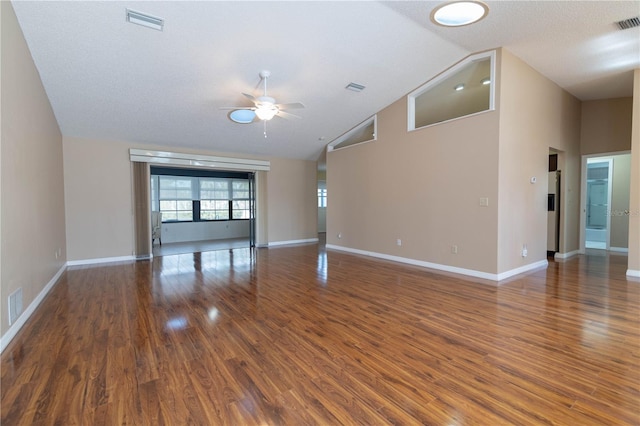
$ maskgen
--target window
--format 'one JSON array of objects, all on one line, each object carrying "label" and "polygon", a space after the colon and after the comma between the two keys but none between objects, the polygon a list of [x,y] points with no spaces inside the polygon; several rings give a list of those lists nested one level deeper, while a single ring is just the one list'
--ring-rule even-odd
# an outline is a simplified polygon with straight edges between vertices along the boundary
[{"label": "window", "polygon": [[376,132],[377,130],[377,115],[374,115],[337,138],[328,144],[328,152],[335,150],[363,143],[377,140]]},{"label": "window", "polygon": [[162,214],[163,221],[193,221],[193,181],[191,177],[159,176],[159,209]]},{"label": "window", "polygon": [[327,192],[326,188],[319,188],[318,191],[318,207],[327,207]]},{"label": "window", "polygon": [[173,222],[246,219],[250,219],[250,201],[249,180],[245,179],[226,177],[212,177],[192,176],[156,175],[152,174],[151,181],[152,211],[161,211],[163,222]]},{"label": "window", "polygon": [[232,219],[250,219],[250,209],[249,182],[246,180],[232,180],[231,183],[232,214]]},{"label": "window", "polygon": [[229,220],[229,181],[226,179],[219,179],[199,178],[200,188],[200,220]]},{"label": "window", "polygon": [[495,52],[489,52],[470,56],[408,95],[408,127],[409,131],[494,109]]}]

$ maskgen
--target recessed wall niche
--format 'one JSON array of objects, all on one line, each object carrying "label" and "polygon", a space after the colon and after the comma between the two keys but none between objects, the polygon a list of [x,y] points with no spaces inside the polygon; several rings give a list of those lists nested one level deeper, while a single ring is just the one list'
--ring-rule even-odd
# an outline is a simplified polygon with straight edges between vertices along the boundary
[{"label": "recessed wall niche", "polygon": [[410,131],[494,109],[495,73],[495,51],[473,55],[468,57],[417,89],[408,95],[408,130]]}]

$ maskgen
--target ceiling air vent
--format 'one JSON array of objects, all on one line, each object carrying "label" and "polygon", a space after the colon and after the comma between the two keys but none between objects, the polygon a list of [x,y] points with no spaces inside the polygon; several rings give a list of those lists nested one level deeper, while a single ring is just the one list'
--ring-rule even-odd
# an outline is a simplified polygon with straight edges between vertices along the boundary
[{"label": "ceiling air vent", "polygon": [[620,30],[638,27],[640,26],[640,16],[635,17],[631,18],[625,20],[619,21],[616,23]]},{"label": "ceiling air vent", "polygon": [[345,87],[346,89],[358,92],[360,92],[365,89],[365,86],[363,85],[351,82]]},{"label": "ceiling air vent", "polygon": [[164,20],[163,18],[156,17],[139,12],[128,9],[126,9],[126,19],[128,22],[140,25],[161,31],[163,30]]}]

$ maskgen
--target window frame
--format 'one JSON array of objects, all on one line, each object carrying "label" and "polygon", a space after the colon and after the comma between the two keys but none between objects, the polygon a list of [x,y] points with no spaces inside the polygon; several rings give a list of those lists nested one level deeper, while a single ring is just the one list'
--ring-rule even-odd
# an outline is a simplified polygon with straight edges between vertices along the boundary
[{"label": "window frame", "polygon": [[[410,132],[473,116],[490,112],[495,110],[496,72],[496,50],[470,55],[430,80],[407,95],[407,131]],[[490,61],[490,68],[489,107],[488,109],[456,117],[419,127],[415,127],[416,117],[416,108],[415,104],[416,98],[420,96],[444,81],[470,64],[475,62],[484,60],[488,58]]]}]

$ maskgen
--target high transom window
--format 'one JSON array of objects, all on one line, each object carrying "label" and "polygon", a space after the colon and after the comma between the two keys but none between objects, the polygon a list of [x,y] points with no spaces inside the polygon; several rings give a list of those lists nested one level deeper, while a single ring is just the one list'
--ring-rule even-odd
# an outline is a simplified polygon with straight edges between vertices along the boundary
[{"label": "high transom window", "polygon": [[410,131],[444,122],[494,109],[495,65],[495,52],[488,52],[471,56],[460,62],[408,95],[408,130]]}]

